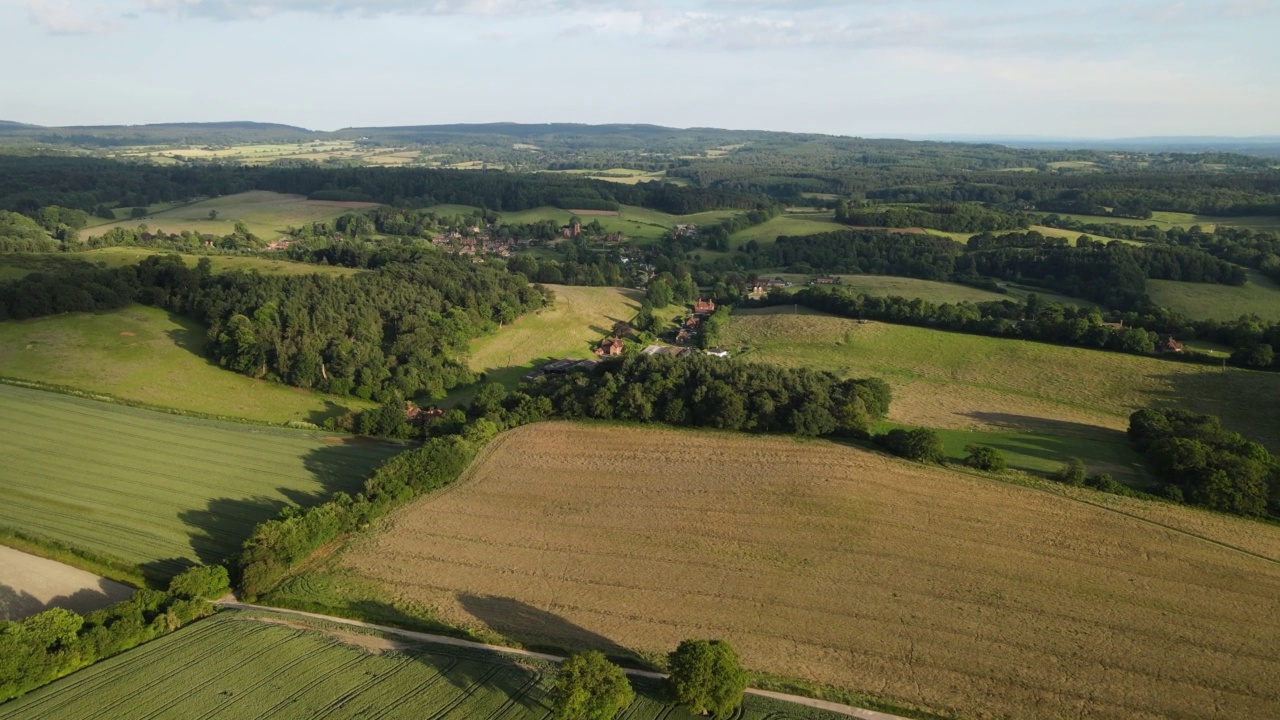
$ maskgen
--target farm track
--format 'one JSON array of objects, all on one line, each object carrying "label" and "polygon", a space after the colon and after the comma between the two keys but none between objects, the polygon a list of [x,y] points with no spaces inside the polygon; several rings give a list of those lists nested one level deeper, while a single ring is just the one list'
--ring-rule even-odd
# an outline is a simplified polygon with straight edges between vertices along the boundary
[{"label": "farm track", "polygon": [[[524,657],[558,663],[564,660],[563,656],[459,639],[454,637],[406,630],[393,627],[316,613],[245,603],[224,598],[216,603],[223,608],[269,612],[300,617],[370,630],[401,637],[418,642],[499,653],[517,657]],[[898,716],[805,697],[749,688],[748,693],[808,707],[820,709],[866,720],[906,720]],[[623,668],[629,676],[660,680],[666,678],[666,674],[635,669]]]}]

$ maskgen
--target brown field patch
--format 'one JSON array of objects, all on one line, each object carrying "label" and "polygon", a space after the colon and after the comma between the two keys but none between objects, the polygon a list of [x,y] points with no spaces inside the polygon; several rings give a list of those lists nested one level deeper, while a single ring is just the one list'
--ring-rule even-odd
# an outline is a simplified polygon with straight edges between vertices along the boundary
[{"label": "brown field patch", "polygon": [[[546,423],[509,431],[486,449],[460,485],[401,510],[382,524],[385,531],[355,543],[340,562],[403,602],[429,604],[447,621],[488,629],[526,643],[568,647],[609,643],[639,651],[666,652],[686,637],[722,637],[734,643],[750,668],[843,686],[971,717],[1104,718],[1231,718],[1280,716],[1280,653],[1280,565],[1166,526],[1186,508],[1146,504],[1147,519],[1047,492],[908,463],[832,443],[703,432]],[[1251,551],[1280,558],[1280,528],[1214,515],[1203,532],[1212,539],[1248,535]]]},{"label": "brown field patch", "polygon": [[136,333],[129,331],[122,331],[118,334],[123,337],[132,337],[136,336]]}]

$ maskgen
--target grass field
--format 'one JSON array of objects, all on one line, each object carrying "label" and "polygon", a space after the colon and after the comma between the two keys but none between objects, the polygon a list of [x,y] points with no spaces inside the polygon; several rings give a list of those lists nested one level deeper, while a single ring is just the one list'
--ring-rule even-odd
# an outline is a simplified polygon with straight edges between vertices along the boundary
[{"label": "grass field", "polygon": [[[1149,502],[1144,520],[1062,495],[905,462],[834,443],[702,432],[547,422],[506,433],[482,453],[461,485],[396,512],[375,535],[354,542],[340,564],[378,583],[399,600],[430,605],[447,622],[483,628],[533,645],[659,652],[692,635],[731,640],[750,668],[879,694],[887,699],[973,717],[1102,718],[1269,718],[1280,712],[1277,600],[1280,596],[1280,528],[1219,515],[1194,534],[1174,528],[1205,521],[1205,512]],[[1249,534],[1265,559],[1214,544]]]},{"label": "grass field", "polygon": [[774,242],[778,236],[803,236],[837,231],[843,229],[842,225],[835,223],[832,213],[807,213],[803,214],[783,214],[764,223],[736,232],[731,238],[731,243],[735,248],[751,240],[755,240],[762,244]]},{"label": "grass field", "polygon": [[204,356],[205,329],[192,320],[155,308],[139,305],[100,314],[68,314],[25,321],[0,323],[0,376],[70,387],[91,392],[109,394],[125,400],[203,414],[277,423],[304,421],[320,425],[324,419],[373,405],[355,398],[331,396],[254,379],[222,368]]},{"label": "grass field", "polygon": [[953,430],[1036,435],[1039,445],[1033,454],[1027,453],[1027,439],[1009,441],[1010,461],[1031,470],[1076,454],[1099,469],[1123,473],[1133,462],[1113,463],[1116,456],[1138,459],[1122,447],[1128,414],[1138,408],[1153,405],[1184,407],[1221,416],[1225,425],[1275,448],[1280,444],[1280,410],[1252,399],[1280,394],[1280,378],[1274,374],[1216,368],[1130,355],[844,319],[785,306],[736,312],[725,328],[722,345],[740,358],[829,370],[843,376],[879,376],[891,383],[895,394],[889,417],[894,422]]},{"label": "grass field", "polygon": [[0,461],[5,469],[0,478],[6,502],[0,505],[0,526],[35,534],[143,567],[149,575],[166,575],[181,569],[183,561],[220,562],[236,552],[255,524],[276,514],[284,505],[314,503],[327,499],[335,490],[356,490],[378,463],[400,450],[402,446],[310,432],[198,420],[0,384]]},{"label": "grass field", "polygon": [[[633,206],[622,206],[618,215],[580,216],[584,223],[598,220],[607,232],[617,232],[635,240],[654,240],[662,237],[677,224],[688,224],[703,225],[715,223],[724,218],[737,214],[737,211],[716,211],[680,216]],[[522,211],[501,213],[501,224],[529,223],[550,220],[566,225],[574,215],[571,211],[550,207],[543,207]],[[438,206],[432,209],[455,207],[459,206]]]},{"label": "grass field", "polygon": [[[1016,297],[959,284],[900,277],[865,275],[838,275],[842,282],[840,288],[845,291],[876,296],[897,296],[909,298],[922,298],[936,303],[983,302],[1006,300]],[[798,288],[808,282],[813,276],[787,273],[760,273],[765,278],[780,277],[795,284]]]},{"label": "grass field", "polygon": [[1244,216],[1222,217],[1158,211],[1153,213],[1153,218],[1145,220],[1065,213],[1056,213],[1061,217],[1072,218],[1084,223],[1104,223],[1130,225],[1141,227],[1156,226],[1162,229],[1168,229],[1172,227],[1189,227],[1193,225],[1199,225],[1207,231],[1211,231],[1218,225],[1237,227],[1245,227],[1260,231],[1280,230],[1280,217],[1272,216]]},{"label": "grass field", "polygon": [[1148,280],[1148,291],[1154,302],[1196,319],[1234,320],[1242,315],[1256,314],[1265,320],[1272,321],[1280,319],[1280,286],[1262,274],[1251,270],[1247,284],[1240,287],[1215,284],[1152,280]]},{"label": "grass field", "polygon": [[[219,235],[233,233],[235,221],[242,221],[253,234],[273,240],[288,227],[334,218],[351,211],[377,206],[373,203],[314,201],[300,195],[289,195],[265,191],[251,191],[206,200],[158,212],[141,219],[128,219],[87,228],[82,234],[85,238],[99,236],[114,227],[136,228],[140,224],[146,224],[152,231],[161,230],[170,234],[187,230]],[[210,210],[218,211],[217,220],[209,220]]]},{"label": "grass field", "polygon": [[66,263],[87,262],[108,267],[118,267],[134,264],[150,256],[178,254],[188,266],[194,267],[199,260],[208,257],[215,272],[234,270],[256,271],[266,275],[287,275],[316,274],[346,276],[361,272],[360,270],[338,266],[317,265],[253,255],[240,256],[230,255],[201,255],[181,254],[146,248],[120,246],[70,253],[17,253],[0,255],[0,282],[21,278],[35,271],[55,271]]},{"label": "grass field", "polygon": [[[308,720],[350,718],[459,720],[481,718],[492,720],[548,720],[551,716],[546,694],[554,675],[551,663],[456,647],[420,644],[312,624],[299,619],[266,613],[224,612],[124,654],[104,661],[0,707],[0,720],[24,720],[40,718],[123,718],[229,720],[268,718]],[[628,720],[693,720],[691,715],[660,700],[661,689],[654,681],[639,681],[637,700],[618,717]],[[750,696],[734,720],[836,720],[836,715]]]},{"label": "grass field", "polygon": [[631,320],[639,308],[642,295],[641,291],[607,287],[549,286],[556,294],[555,306],[526,316],[493,334],[472,341],[469,365],[474,372],[487,372],[490,379],[513,385],[533,368],[536,361],[566,357],[589,358],[598,342],[610,334],[614,323]]}]

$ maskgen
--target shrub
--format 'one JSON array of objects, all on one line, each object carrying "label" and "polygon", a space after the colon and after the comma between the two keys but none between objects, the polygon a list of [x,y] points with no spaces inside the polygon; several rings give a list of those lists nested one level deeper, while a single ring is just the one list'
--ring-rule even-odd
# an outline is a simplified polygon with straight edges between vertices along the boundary
[{"label": "shrub", "polygon": [[669,655],[670,687],[677,701],[687,706],[692,714],[709,714],[717,720],[729,717],[740,704],[747,685],[747,677],[741,666],[737,653],[727,643],[717,640],[685,640]]},{"label": "shrub", "polygon": [[230,592],[230,580],[226,568],[220,565],[193,567],[174,577],[169,584],[169,593],[174,596],[193,599],[202,598],[213,600],[223,596]]},{"label": "shrub", "polygon": [[970,444],[965,447],[966,456],[963,462],[970,467],[989,472],[1003,472],[1007,466],[1006,459],[1003,453],[994,448],[975,444]]},{"label": "shrub", "polygon": [[887,433],[878,437],[878,442],[892,454],[905,458],[921,462],[938,462],[942,460],[945,454],[943,442],[937,433],[926,428],[904,429],[892,429]]},{"label": "shrub", "polygon": [[561,664],[554,684],[549,694],[553,704],[554,716],[559,720],[609,720],[619,711],[634,702],[635,694],[622,669],[612,663],[599,651],[588,651],[571,655]]},{"label": "shrub", "polygon": [[1086,478],[1086,470],[1082,461],[1078,458],[1071,458],[1062,466],[1056,477],[1063,483],[1075,486],[1079,486],[1083,485]]}]

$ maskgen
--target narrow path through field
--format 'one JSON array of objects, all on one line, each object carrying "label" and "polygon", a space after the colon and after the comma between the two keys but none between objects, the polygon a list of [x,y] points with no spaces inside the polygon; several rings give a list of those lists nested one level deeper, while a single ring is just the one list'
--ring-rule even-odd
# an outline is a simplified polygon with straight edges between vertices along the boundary
[{"label": "narrow path through field", "polygon": [[[563,661],[564,657],[520,649],[480,643],[441,635],[404,630],[398,628],[314,613],[239,602],[232,595],[215,602],[218,606],[230,609],[253,610],[304,617],[344,625],[363,628],[396,635],[417,641],[491,651],[506,654],[533,658],[556,663]],[[864,720],[908,720],[903,717],[822,700],[752,688],[747,688],[747,693],[841,714]],[[628,675],[656,679],[666,679],[666,674],[633,669],[623,669]]]}]

